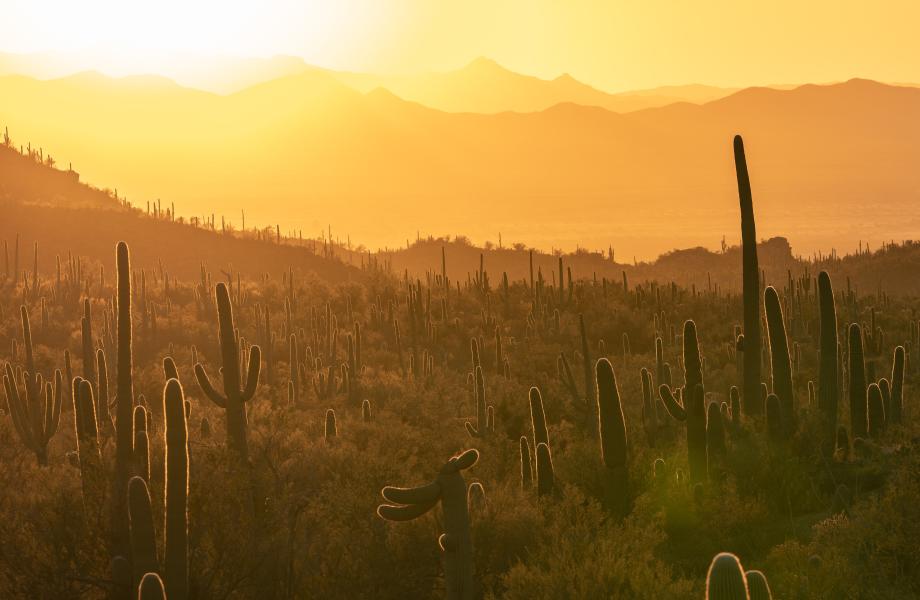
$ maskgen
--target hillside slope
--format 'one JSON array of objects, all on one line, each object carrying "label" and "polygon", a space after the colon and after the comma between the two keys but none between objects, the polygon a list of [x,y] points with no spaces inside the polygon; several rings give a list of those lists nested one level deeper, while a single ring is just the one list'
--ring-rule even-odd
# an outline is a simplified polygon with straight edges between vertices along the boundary
[{"label": "hillside slope", "polygon": [[80,256],[102,264],[109,274],[114,267],[114,246],[120,239],[129,242],[135,267],[151,269],[162,263],[170,274],[185,279],[198,277],[201,265],[205,265],[219,277],[221,271],[236,273],[248,278],[258,278],[267,272],[278,279],[291,267],[300,274],[312,273],[330,284],[363,276],[359,269],[315,254],[309,246],[296,245],[288,239],[276,244],[273,231],[258,241],[251,232],[247,238],[221,234],[219,223],[216,231],[191,225],[181,220],[172,221],[167,213],[158,219],[125,205],[108,191],[96,189],[79,182],[78,173],[62,171],[43,164],[0,144],[0,209],[4,213],[0,223],[0,239],[5,241],[8,254],[5,268],[15,270],[17,237],[19,241],[19,271],[31,270],[33,262],[33,246],[37,241],[39,270],[45,273],[54,272],[57,257]]}]

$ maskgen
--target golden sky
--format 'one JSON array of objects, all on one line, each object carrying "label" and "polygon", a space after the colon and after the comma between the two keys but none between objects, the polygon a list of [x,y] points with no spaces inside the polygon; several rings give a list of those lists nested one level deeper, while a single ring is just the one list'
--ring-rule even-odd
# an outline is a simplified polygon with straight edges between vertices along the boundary
[{"label": "golden sky", "polygon": [[687,82],[734,86],[776,83],[823,82],[863,77],[892,82],[920,81],[919,2],[912,0],[776,0],[755,2],[748,0],[466,0],[462,2],[435,0],[160,0],[151,3],[120,0],[43,0],[39,2],[0,0],[0,12],[5,23],[0,52],[78,52],[97,68],[114,73],[149,71],[191,55],[268,56],[287,53],[328,68],[385,73],[409,73],[457,68],[477,56],[487,56],[514,70],[549,78],[565,72],[609,92]]}]

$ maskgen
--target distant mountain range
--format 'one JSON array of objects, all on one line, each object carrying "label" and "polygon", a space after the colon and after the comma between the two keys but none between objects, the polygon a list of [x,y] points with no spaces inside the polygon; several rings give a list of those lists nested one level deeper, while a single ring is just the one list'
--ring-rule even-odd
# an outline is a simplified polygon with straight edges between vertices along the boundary
[{"label": "distant mountain range", "polygon": [[[520,74],[507,69],[490,59],[480,57],[462,68],[448,72],[413,75],[380,75],[331,70],[314,66],[297,57],[278,56],[270,58],[201,58],[178,61],[161,73],[184,86],[222,94],[230,94],[274,79],[311,72],[325,73],[355,90],[365,93],[383,87],[403,99],[448,112],[496,113],[505,111],[532,112],[544,110],[556,104],[568,102],[588,106],[599,106],[615,112],[625,112],[680,102],[704,103],[730,94],[738,89],[703,85],[670,86],[612,94],[598,90],[565,74],[551,80]],[[76,57],[57,57],[50,55],[21,55],[0,53],[0,75],[24,75],[42,79],[53,79],[70,76],[88,70],[78,65],[88,63]]]},{"label": "distant mountain range", "polygon": [[[111,78],[92,72],[46,81],[20,76],[0,77],[0,126],[8,125],[15,143],[41,145],[82,173],[84,180],[116,187],[137,204],[159,197],[176,205],[181,215],[224,214],[235,221],[244,208],[251,223],[275,224],[315,234],[327,226],[373,246],[400,246],[412,233],[465,234],[477,240],[523,241],[542,248],[563,247],[616,248],[623,254],[649,257],[680,246],[717,246],[723,235],[736,240],[738,213],[730,139],[741,132],[747,141],[760,236],[787,236],[796,252],[853,248],[858,240],[912,239],[920,228],[920,171],[914,166],[920,153],[920,89],[859,80],[830,85],[806,85],[791,89],[748,88],[700,105],[682,102],[624,113],[568,101],[535,112],[486,114],[446,112],[400,98],[396,92],[356,81],[343,83],[343,75],[309,68],[225,95],[188,88],[161,77]],[[462,70],[471,79],[508,72],[484,60]],[[590,93],[577,82],[557,80],[556,88]]]}]

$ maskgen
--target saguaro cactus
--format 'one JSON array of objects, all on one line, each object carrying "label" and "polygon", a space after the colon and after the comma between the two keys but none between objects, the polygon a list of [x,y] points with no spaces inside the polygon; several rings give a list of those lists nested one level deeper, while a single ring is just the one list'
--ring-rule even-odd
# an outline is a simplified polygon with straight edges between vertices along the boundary
[{"label": "saguaro cactus", "polygon": [[124,534],[128,531],[127,487],[132,465],[134,440],[133,419],[134,392],[133,386],[132,316],[131,309],[132,294],[130,257],[128,247],[125,242],[118,242],[116,249],[117,281],[116,309],[117,313],[117,358],[115,468],[113,481],[112,526],[114,548],[117,555],[130,556],[129,538]]},{"label": "saguaro cactus", "polygon": [[848,356],[849,360],[848,369],[849,380],[848,385],[848,391],[850,406],[851,433],[854,439],[858,437],[865,438],[868,432],[867,407],[867,386],[861,328],[856,322],[849,326],[848,344]]},{"label": "saguaro cactus", "polygon": [[257,387],[261,365],[261,351],[258,345],[253,345],[250,350],[248,367],[245,383],[241,378],[239,347],[235,332],[231,301],[226,284],[220,283],[216,287],[216,295],[219,325],[219,337],[222,359],[221,373],[223,377],[224,395],[220,394],[213,388],[201,362],[195,365],[195,374],[200,387],[206,396],[219,407],[225,409],[227,422],[227,443],[244,461],[248,459],[247,425],[244,404],[253,398]]},{"label": "saguaro cactus", "polygon": [[541,394],[538,388],[532,386],[529,392],[529,402],[533,434],[533,442],[534,448],[541,443],[548,444],[548,432]]},{"label": "saguaro cactus", "polygon": [[740,135],[735,135],[734,140],[734,153],[741,212],[743,277],[744,317],[744,341],[742,401],[745,413],[751,415],[761,413],[760,401],[761,366],[760,291],[756,233],[751,189],[745,155],[743,141]]},{"label": "saguaro cactus", "polygon": [[73,411],[81,478],[84,512],[89,522],[95,526],[100,515],[104,493],[105,477],[100,452],[96,417],[91,385],[80,377],[73,380],[72,391]]},{"label": "saguaro cactus", "polygon": [[629,497],[627,459],[628,443],[625,421],[614,371],[611,364],[605,357],[597,361],[595,368],[596,374],[598,418],[602,460],[605,468],[604,487],[605,503],[610,510],[619,515],[624,515],[628,510]]},{"label": "saguaro cactus", "polygon": [[547,496],[553,493],[555,486],[555,478],[554,467],[550,450],[547,444],[542,442],[537,445],[535,454],[536,460],[536,470],[537,488],[538,496]]},{"label": "saguaro cactus", "polygon": [[826,457],[834,454],[839,393],[837,356],[838,358],[838,336],[835,303],[830,278],[826,271],[821,271],[818,277],[818,288],[820,327],[820,335],[818,396],[817,400],[822,422],[822,440],[821,447]]},{"label": "saguaro cactus", "polygon": [[451,459],[441,469],[435,480],[424,486],[413,488],[384,487],[382,491],[383,498],[395,504],[381,504],[377,510],[379,516],[390,521],[409,521],[426,514],[440,502],[443,514],[444,533],[438,539],[445,559],[445,575],[448,600],[471,600],[476,597],[473,551],[466,483],[461,472],[475,465],[479,455],[473,448]]},{"label": "saguaro cactus", "polygon": [[[162,580],[157,573],[150,572],[144,575],[138,586],[138,600],[166,600],[167,597]],[[170,600],[172,600],[172,596],[168,596]]]},{"label": "saguaro cactus", "polygon": [[130,479],[127,492],[129,511],[129,520],[130,542],[132,554],[132,563],[135,582],[139,582],[145,574],[158,572],[158,566],[156,545],[150,496],[147,486],[142,478],[135,476]]},{"label": "saguaro cactus", "polygon": [[708,478],[707,433],[707,426],[701,362],[695,323],[691,320],[687,320],[684,325],[683,342],[683,360],[685,372],[685,385],[683,389],[683,406],[678,402],[669,386],[663,383],[659,388],[659,393],[669,414],[678,421],[686,422],[689,466],[691,482],[702,482]]},{"label": "saguaro cactus", "polygon": [[174,378],[167,381],[163,396],[163,413],[165,417],[166,460],[165,487],[165,571],[167,596],[171,600],[185,600],[188,595],[188,493],[189,475],[188,432],[183,389],[178,380]]},{"label": "saguaro cactus", "polygon": [[765,291],[765,305],[771,354],[771,360],[773,379],[773,392],[778,397],[784,434],[787,438],[794,431],[796,423],[791,363],[782,310],[776,290],[772,286],[768,286]]},{"label": "saguaro cactus", "polygon": [[36,380],[38,384],[34,389],[28,384],[33,374],[23,371],[23,391],[21,395],[15,373],[10,364],[7,362],[3,380],[11,419],[18,436],[25,446],[35,454],[38,464],[45,467],[48,463],[47,445],[57,430],[60,420],[64,386],[60,370],[55,372],[54,383],[42,381],[41,375]]},{"label": "saguaro cactus", "polygon": [[476,408],[476,426],[467,421],[465,426],[470,436],[478,438],[485,437],[494,432],[494,428],[491,429],[488,416],[493,407],[486,405],[485,395],[484,378],[482,367],[478,365],[475,367],[474,386],[474,392]]},{"label": "saguaro cactus", "polygon": [[746,575],[737,556],[731,553],[720,553],[713,558],[707,575],[706,588],[706,600],[749,600]]},{"label": "saguaro cactus", "polygon": [[527,490],[532,486],[533,478],[533,472],[531,452],[529,442],[527,436],[521,436],[519,442],[520,459],[521,481],[522,489]]},{"label": "saguaro cactus", "polygon": [[890,414],[888,416],[888,421],[893,424],[900,424],[902,420],[905,355],[905,350],[903,346],[896,346],[894,354],[891,381],[890,385],[891,389]]}]

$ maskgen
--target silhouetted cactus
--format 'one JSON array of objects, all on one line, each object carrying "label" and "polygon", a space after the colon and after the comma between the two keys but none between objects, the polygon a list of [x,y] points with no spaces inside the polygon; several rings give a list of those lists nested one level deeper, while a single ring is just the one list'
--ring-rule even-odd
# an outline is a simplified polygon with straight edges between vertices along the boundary
[{"label": "silhouetted cactus", "polygon": [[129,514],[130,543],[132,555],[132,564],[134,580],[139,583],[142,577],[148,573],[155,573],[159,571],[150,496],[146,483],[142,478],[135,476],[130,479],[127,491]]},{"label": "silhouetted cactus", "polygon": [[152,572],[144,575],[138,586],[138,600],[172,600],[173,597],[165,592],[163,582],[157,573]]},{"label": "silhouetted cactus", "polygon": [[549,447],[546,443],[541,442],[537,444],[535,455],[536,465],[537,493],[539,497],[550,495],[554,492],[555,484],[555,476],[553,463],[551,453]]},{"label": "silhouetted cactus", "polygon": [[707,448],[710,464],[714,458],[724,457],[727,453],[726,442],[725,423],[724,423],[720,405],[716,403],[711,403],[707,410]]},{"label": "silhouetted cactus", "polygon": [[163,396],[163,411],[165,423],[166,456],[165,467],[165,554],[164,571],[167,595],[170,600],[185,600],[188,595],[188,496],[189,474],[188,433],[183,388],[177,379],[173,378],[167,381]]},{"label": "silhouetted cactus", "polygon": [[519,442],[520,461],[521,483],[522,489],[527,490],[531,488],[533,483],[533,469],[530,445],[527,436],[521,436]]},{"label": "silhouetted cactus", "polygon": [[854,438],[867,436],[868,432],[867,411],[867,387],[861,330],[858,324],[854,323],[849,326],[848,347],[848,355],[849,359],[848,370],[849,379],[848,388],[850,407],[851,432]]},{"label": "silhouetted cactus", "polygon": [[476,408],[476,426],[469,422],[465,422],[465,427],[470,435],[477,438],[484,437],[491,433],[488,414],[491,406],[487,407],[485,397],[484,377],[482,367],[478,365],[475,367],[474,382],[474,396]]},{"label": "silhouetted cactus", "polygon": [[826,457],[834,454],[839,393],[838,370],[838,337],[835,304],[830,278],[826,271],[821,271],[818,277],[818,285],[820,328],[818,403],[822,424],[822,438],[821,447]]},{"label": "silhouetted cactus", "polygon": [[362,403],[362,422],[366,423],[370,423],[372,420],[372,414],[370,401],[368,399],[364,399]]},{"label": "silhouetted cactus", "polygon": [[592,372],[592,367],[589,352],[589,346],[585,326],[584,315],[579,313],[579,328],[581,340],[582,352],[582,359],[584,364],[585,398],[586,402],[595,395],[594,384],[594,375]]},{"label": "silhouetted cactus", "polygon": [[745,573],[750,600],[772,600],[773,597],[767,580],[764,574],[758,570],[750,570]]},{"label": "silhouetted cactus", "polygon": [[100,515],[104,493],[105,478],[100,451],[96,418],[91,385],[80,377],[74,379],[72,386],[73,411],[82,487],[84,511],[91,524],[95,525]]},{"label": "silhouetted cactus", "polygon": [[604,483],[605,505],[616,514],[624,515],[628,512],[629,498],[629,477],[627,465],[628,442],[625,421],[614,371],[606,357],[598,360],[595,367],[596,375],[599,434],[602,460],[605,468]]},{"label": "silhouetted cactus", "polygon": [[891,394],[890,409],[888,417],[888,421],[893,424],[897,425],[902,422],[903,400],[904,373],[905,369],[905,348],[902,346],[897,346],[894,352],[891,381]]},{"label": "silhouetted cactus", "polygon": [[875,383],[868,385],[867,396],[867,401],[868,435],[874,439],[880,436],[885,427],[885,413],[883,397],[879,385]]},{"label": "silhouetted cactus", "polygon": [[219,394],[213,387],[201,363],[195,364],[195,372],[198,383],[205,395],[219,407],[226,411],[228,445],[245,461],[248,457],[247,425],[244,404],[253,398],[257,388],[261,364],[261,351],[258,345],[253,345],[250,350],[248,367],[245,382],[241,379],[239,346],[236,337],[231,303],[227,287],[222,282],[216,286],[216,295],[219,325],[219,333],[222,361],[221,371],[223,378],[224,395]]},{"label": "silhouetted cactus", "polygon": [[781,412],[784,436],[788,437],[795,431],[796,422],[791,362],[782,309],[776,290],[771,286],[767,286],[764,295],[770,345],[773,385],[773,392],[778,398]]},{"label": "silhouetted cactus", "polygon": [[760,287],[756,232],[751,189],[745,155],[743,141],[740,135],[735,135],[734,140],[734,155],[741,211],[744,317],[744,362],[742,396],[744,412],[748,414],[759,414],[761,410],[758,402],[761,379],[761,361],[760,350],[761,346]]},{"label": "silhouetted cactus", "polygon": [[63,380],[60,370],[55,372],[54,383],[43,381],[40,375],[35,379],[36,387],[30,386],[31,373],[22,371],[22,382],[23,392],[20,393],[16,375],[11,365],[7,362],[3,379],[10,416],[16,432],[23,444],[35,454],[38,464],[45,467],[48,463],[47,445],[56,432],[59,425],[63,398]]},{"label": "silhouetted cactus", "polygon": [[683,406],[678,402],[668,384],[662,384],[659,389],[659,393],[669,414],[675,419],[686,423],[687,431],[688,456],[691,482],[702,482],[708,478],[708,462],[706,442],[706,414],[702,375],[702,369],[695,323],[691,320],[687,320],[684,325],[683,336],[683,359],[685,374],[685,385],[683,389]]},{"label": "silhouetted cactus", "polygon": [[337,424],[335,410],[330,408],[325,412],[324,431],[324,439],[328,442],[333,440],[337,435]]},{"label": "silhouetted cactus", "polygon": [[774,446],[782,442],[784,438],[784,430],[781,405],[779,399],[776,395],[772,393],[768,395],[766,403],[766,427],[769,442]]},{"label": "silhouetted cactus", "polygon": [[736,555],[729,553],[720,553],[713,558],[708,571],[706,585],[706,600],[749,600],[746,576]]},{"label": "silhouetted cactus", "polygon": [[474,573],[473,551],[466,483],[461,472],[473,466],[478,459],[478,451],[470,449],[450,459],[442,468],[434,481],[424,486],[413,488],[384,487],[382,491],[383,498],[395,504],[381,504],[377,510],[379,516],[390,521],[409,521],[424,515],[440,502],[442,507],[444,532],[439,539],[445,562],[445,576],[448,600],[472,600],[477,594]]},{"label": "silhouetted cactus", "polygon": [[529,392],[529,402],[533,435],[534,448],[541,443],[548,444],[548,432],[541,394],[538,388],[532,386]]},{"label": "silhouetted cactus", "polygon": [[134,401],[133,378],[132,321],[131,307],[132,295],[130,257],[126,242],[118,242],[116,249],[116,272],[117,351],[116,423],[115,466],[112,495],[112,529],[114,549],[117,554],[123,556],[131,556],[128,535],[128,512],[126,492],[132,464],[134,439],[133,430],[133,411]]}]

